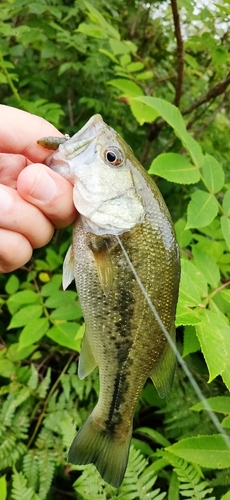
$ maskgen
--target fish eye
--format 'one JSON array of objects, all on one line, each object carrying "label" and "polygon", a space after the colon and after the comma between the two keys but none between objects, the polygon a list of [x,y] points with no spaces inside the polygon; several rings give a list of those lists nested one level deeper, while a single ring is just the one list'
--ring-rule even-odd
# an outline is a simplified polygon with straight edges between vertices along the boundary
[{"label": "fish eye", "polygon": [[107,164],[113,165],[114,166],[118,166],[122,164],[123,163],[123,159],[120,152],[117,148],[109,148],[104,151],[104,158]]}]

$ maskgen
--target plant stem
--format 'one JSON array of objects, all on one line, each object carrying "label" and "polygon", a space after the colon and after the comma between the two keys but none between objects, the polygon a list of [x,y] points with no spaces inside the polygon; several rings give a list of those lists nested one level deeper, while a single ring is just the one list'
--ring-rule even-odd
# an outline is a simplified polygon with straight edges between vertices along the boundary
[{"label": "plant stem", "polygon": [[179,107],[181,97],[182,93],[183,78],[184,70],[184,49],[182,36],[181,31],[180,22],[180,18],[178,9],[177,0],[171,0],[171,5],[174,23],[176,42],[177,40],[177,73],[176,92],[174,102],[175,106]]},{"label": "plant stem", "polygon": [[17,90],[12,80],[10,75],[7,70],[5,66],[5,62],[1,52],[0,50],[0,67],[1,67],[4,74],[6,78],[7,82],[10,87],[15,98],[18,103],[22,102],[21,101],[21,99]]}]

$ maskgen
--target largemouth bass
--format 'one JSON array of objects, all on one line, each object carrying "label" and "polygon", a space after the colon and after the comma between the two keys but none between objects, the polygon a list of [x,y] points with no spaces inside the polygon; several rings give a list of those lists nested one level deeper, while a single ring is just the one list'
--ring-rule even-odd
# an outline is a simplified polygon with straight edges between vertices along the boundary
[{"label": "largemouth bass", "polygon": [[[105,481],[116,487],[120,486],[126,470],[132,431],[132,423],[136,404],[147,377],[151,378],[161,398],[170,390],[175,368],[175,358],[174,353],[144,297],[119,244],[118,236],[171,338],[175,339],[174,323],[179,281],[179,254],[169,213],[158,188],[137,160],[129,146],[114,130],[104,123],[100,115],[95,115],[70,139],[65,141],[46,161],[49,166],[72,183],[74,203],[80,215],[74,224],[73,243],[66,256],[63,268],[63,286],[65,290],[74,277],[86,325],[78,367],[78,374],[81,380],[91,373],[95,367],[99,366],[100,390],[99,399],[93,411],[78,432],[69,450],[68,461],[74,464],[94,463]],[[39,144],[44,145],[43,139]]]}]

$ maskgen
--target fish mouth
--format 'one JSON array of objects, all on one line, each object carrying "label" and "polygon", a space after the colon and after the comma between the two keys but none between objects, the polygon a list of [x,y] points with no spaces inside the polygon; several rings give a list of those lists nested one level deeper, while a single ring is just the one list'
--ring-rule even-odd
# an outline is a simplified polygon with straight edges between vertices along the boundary
[{"label": "fish mouth", "polygon": [[66,158],[70,159],[80,154],[85,151],[89,144],[93,142],[98,136],[98,135],[103,128],[104,124],[101,114],[97,114],[92,116],[88,121],[75,135],[59,146],[59,150],[64,156]]}]

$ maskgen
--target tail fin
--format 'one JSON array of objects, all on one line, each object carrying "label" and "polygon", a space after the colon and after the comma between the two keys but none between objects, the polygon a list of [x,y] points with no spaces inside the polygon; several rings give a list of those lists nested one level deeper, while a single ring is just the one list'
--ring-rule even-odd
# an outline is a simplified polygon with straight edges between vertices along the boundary
[{"label": "tail fin", "polygon": [[103,479],[114,487],[118,488],[121,484],[123,480],[127,465],[132,431],[132,427],[126,437],[123,439],[117,437],[111,432],[107,430],[102,430],[97,424],[92,413],[80,429],[73,441],[68,454],[68,462],[78,465],[81,465],[89,463],[93,463],[96,467]]}]

